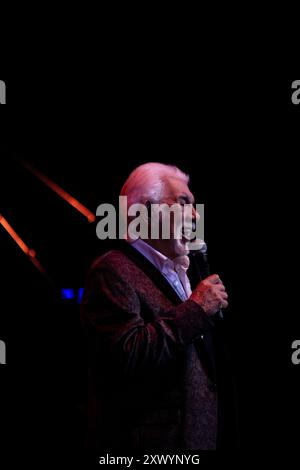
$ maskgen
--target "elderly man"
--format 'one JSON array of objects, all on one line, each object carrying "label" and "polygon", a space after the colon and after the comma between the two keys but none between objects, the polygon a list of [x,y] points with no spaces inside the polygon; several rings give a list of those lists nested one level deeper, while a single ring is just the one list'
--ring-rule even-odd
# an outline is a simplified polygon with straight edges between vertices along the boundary
[{"label": "elderly man", "polygon": [[[188,266],[189,240],[183,236],[175,237],[176,229],[173,218],[169,238],[128,239],[119,242],[115,249],[108,252],[95,261],[89,272],[82,304],[82,319],[87,337],[89,377],[88,398],[88,425],[87,444],[89,448],[107,451],[121,449],[136,451],[204,450],[216,448],[218,427],[217,416],[218,408],[217,391],[212,342],[214,318],[219,310],[227,307],[227,294],[218,274],[210,275],[198,283],[193,290],[186,272]],[[188,187],[188,176],[175,167],[158,163],[147,163],[135,169],[124,184],[120,195],[128,197],[128,206],[139,202],[150,208],[152,203],[179,204],[183,207],[187,204],[194,204],[194,198]],[[191,216],[195,221],[199,215],[194,209]]]}]

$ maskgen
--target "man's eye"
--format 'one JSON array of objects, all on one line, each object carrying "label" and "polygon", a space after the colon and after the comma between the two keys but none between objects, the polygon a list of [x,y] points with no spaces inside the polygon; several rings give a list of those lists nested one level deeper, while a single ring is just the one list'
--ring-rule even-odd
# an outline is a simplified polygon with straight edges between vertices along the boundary
[{"label": "man's eye", "polygon": [[187,206],[192,206],[193,208],[193,203],[192,205],[189,201],[179,201],[179,204],[184,207]]},{"label": "man's eye", "polygon": [[179,200],[179,204],[182,206],[184,206],[188,204],[189,204],[189,202],[185,200]]}]

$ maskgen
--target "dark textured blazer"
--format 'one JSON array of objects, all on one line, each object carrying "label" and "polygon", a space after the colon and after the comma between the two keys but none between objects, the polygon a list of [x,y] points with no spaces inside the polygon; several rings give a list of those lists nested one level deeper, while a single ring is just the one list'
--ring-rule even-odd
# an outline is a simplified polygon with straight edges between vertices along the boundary
[{"label": "dark textured blazer", "polygon": [[123,241],[117,249],[108,252],[94,262],[88,275],[82,303],[81,316],[87,342],[88,381],[86,446],[91,449],[106,450],[124,449],[138,451],[152,450],[215,449],[217,436],[217,395],[213,365],[205,344],[206,338],[210,339],[214,326],[211,320],[192,299],[182,302],[168,282],[152,264],[127,243]]}]

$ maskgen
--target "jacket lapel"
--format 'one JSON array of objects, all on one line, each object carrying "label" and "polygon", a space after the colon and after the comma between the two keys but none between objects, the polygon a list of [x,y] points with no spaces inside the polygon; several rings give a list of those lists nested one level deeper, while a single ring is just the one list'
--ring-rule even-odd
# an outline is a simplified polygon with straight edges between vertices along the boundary
[{"label": "jacket lapel", "polygon": [[146,258],[126,241],[122,240],[117,243],[116,248],[122,252],[147,275],[172,303],[178,305],[183,302],[171,285],[156,267]]},{"label": "jacket lapel", "polygon": [[[125,240],[118,240],[113,248],[122,252],[144,272],[156,285],[165,295],[170,301],[176,305],[179,305],[182,301],[170,284],[155,266],[139,252],[135,249]],[[215,365],[213,347],[213,339],[210,332],[207,332],[204,339],[200,339],[195,340],[194,345],[201,361],[206,369],[207,372],[213,383],[215,383]],[[195,275],[194,282],[195,285],[202,279]]]}]

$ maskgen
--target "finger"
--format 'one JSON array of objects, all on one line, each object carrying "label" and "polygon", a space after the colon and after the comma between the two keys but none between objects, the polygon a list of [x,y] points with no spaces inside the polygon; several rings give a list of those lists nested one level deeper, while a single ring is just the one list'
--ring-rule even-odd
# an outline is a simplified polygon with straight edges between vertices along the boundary
[{"label": "finger", "polygon": [[220,302],[227,301],[228,297],[227,293],[225,292],[223,292],[218,295],[218,299]]},{"label": "finger", "polygon": [[223,283],[215,285],[216,289],[218,289],[220,291],[225,291],[225,287]]},{"label": "finger", "polygon": [[207,279],[210,283],[214,284],[218,284],[221,283],[220,277],[216,274],[212,274],[214,275],[210,275]]},{"label": "finger", "polygon": [[228,305],[228,301],[224,298],[219,298],[219,303],[220,307],[218,308],[226,308]]},{"label": "finger", "polygon": [[228,298],[228,294],[225,292],[221,292],[221,295],[222,299],[227,299]]}]

